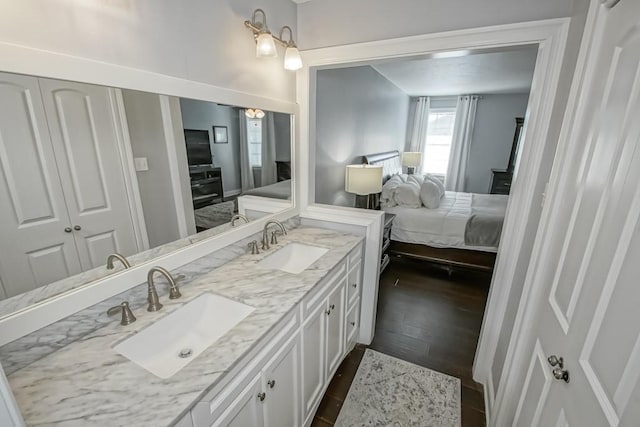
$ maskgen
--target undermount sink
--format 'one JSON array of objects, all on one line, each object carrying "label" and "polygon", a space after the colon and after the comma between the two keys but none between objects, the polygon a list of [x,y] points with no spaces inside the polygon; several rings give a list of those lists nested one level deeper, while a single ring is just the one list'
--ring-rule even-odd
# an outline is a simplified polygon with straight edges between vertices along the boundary
[{"label": "undermount sink", "polygon": [[170,377],[179,371],[251,313],[255,308],[224,297],[209,293],[205,293],[197,298],[129,338],[118,344],[114,348],[117,352],[158,377],[165,379]]},{"label": "undermount sink", "polygon": [[258,262],[258,266],[269,269],[275,269],[295,274],[299,274],[324,255],[329,249],[297,243],[291,243]]}]

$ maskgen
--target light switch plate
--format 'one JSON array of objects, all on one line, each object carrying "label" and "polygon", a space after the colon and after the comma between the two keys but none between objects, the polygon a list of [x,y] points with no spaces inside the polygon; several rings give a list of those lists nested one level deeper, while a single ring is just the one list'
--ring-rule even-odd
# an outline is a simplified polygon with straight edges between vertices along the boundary
[{"label": "light switch plate", "polygon": [[147,158],[145,157],[135,157],[134,160],[135,170],[139,172],[142,171],[147,171],[149,170]]}]

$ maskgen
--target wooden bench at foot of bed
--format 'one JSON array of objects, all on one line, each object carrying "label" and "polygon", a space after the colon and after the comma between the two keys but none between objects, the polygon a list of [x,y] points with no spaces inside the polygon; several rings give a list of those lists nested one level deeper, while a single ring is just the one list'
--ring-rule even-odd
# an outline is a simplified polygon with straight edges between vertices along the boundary
[{"label": "wooden bench at foot of bed", "polygon": [[388,253],[392,255],[422,260],[443,265],[447,267],[457,267],[492,272],[496,258],[496,253],[469,250],[450,248],[436,248],[424,245],[407,243],[392,241]]}]

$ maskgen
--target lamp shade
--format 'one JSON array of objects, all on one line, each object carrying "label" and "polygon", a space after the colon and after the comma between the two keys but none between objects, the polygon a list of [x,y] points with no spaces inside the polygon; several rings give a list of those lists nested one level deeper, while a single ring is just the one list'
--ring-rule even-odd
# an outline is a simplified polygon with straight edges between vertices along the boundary
[{"label": "lamp shade", "polygon": [[416,167],[420,166],[422,159],[422,153],[420,152],[403,152],[402,157],[402,165],[408,167]]},{"label": "lamp shade", "polygon": [[366,195],[378,193],[382,191],[382,187],[383,167],[380,165],[346,165],[345,187],[345,191],[361,195]]},{"label": "lamp shade", "polygon": [[288,70],[295,71],[302,68],[302,62],[300,54],[297,48],[293,46],[288,46],[285,51],[284,64],[284,68]]},{"label": "lamp shade", "polygon": [[277,57],[277,52],[275,42],[270,32],[264,32],[259,34],[256,40],[256,55],[258,58],[265,57]]}]

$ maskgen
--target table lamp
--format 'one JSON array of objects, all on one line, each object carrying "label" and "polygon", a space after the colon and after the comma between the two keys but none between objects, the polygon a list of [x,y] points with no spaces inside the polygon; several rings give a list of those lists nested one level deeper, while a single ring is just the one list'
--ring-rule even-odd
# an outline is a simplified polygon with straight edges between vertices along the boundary
[{"label": "table lamp", "polygon": [[414,174],[416,168],[420,166],[422,161],[422,152],[403,152],[402,157],[402,165],[407,167],[407,172],[409,175]]},{"label": "table lamp", "polygon": [[372,193],[374,196],[382,191],[383,166],[379,165],[364,165],[347,165],[345,179],[345,191],[356,194],[356,207],[364,207],[368,209],[376,209],[375,197],[371,197]]}]

